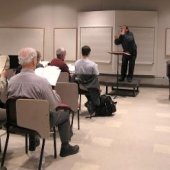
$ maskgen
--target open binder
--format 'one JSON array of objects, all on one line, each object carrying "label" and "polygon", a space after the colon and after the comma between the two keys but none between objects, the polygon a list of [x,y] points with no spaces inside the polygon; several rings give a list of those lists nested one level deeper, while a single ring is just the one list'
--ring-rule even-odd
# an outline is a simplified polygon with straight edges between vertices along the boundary
[{"label": "open binder", "polygon": [[61,71],[58,67],[54,66],[49,66],[45,67],[40,67],[35,69],[35,74],[39,76],[47,79],[51,86],[55,86],[57,82]]}]

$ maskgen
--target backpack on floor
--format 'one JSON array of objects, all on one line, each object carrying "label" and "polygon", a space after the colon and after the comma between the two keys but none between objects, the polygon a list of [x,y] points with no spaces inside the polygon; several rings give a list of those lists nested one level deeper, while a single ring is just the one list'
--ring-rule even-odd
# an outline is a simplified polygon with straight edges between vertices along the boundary
[{"label": "backpack on floor", "polygon": [[117,102],[114,102],[110,96],[108,95],[101,95],[100,98],[100,105],[101,106],[97,107],[95,116],[112,116],[112,113],[116,112],[116,106]]}]

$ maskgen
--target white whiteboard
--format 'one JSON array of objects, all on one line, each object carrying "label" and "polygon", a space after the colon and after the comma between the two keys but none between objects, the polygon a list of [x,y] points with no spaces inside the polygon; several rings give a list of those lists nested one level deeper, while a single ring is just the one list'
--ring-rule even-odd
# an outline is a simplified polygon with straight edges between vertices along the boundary
[{"label": "white whiteboard", "polygon": [[112,34],[113,28],[111,27],[81,27],[80,30],[80,47],[86,45],[90,46],[91,50],[91,59],[96,62],[101,63],[111,63],[111,55],[107,53],[112,51],[112,45],[113,41],[112,38]]},{"label": "white whiteboard", "polygon": [[16,55],[20,49],[26,47],[30,47],[35,48],[35,49],[40,51],[43,57],[44,47],[44,32],[45,32],[43,28],[6,28],[2,27],[4,28],[0,28],[0,53],[3,54],[14,54]]},{"label": "white whiteboard", "polygon": [[170,28],[167,28],[166,31],[166,38],[165,36],[166,41],[165,44],[166,42],[166,47],[165,52],[166,56],[170,56]]},{"label": "white whiteboard", "polygon": [[54,29],[54,55],[55,57],[55,53],[58,48],[63,47],[65,50],[66,48],[66,61],[75,61],[77,56],[77,29],[75,28],[58,28]]},{"label": "white whiteboard", "polygon": [[134,35],[137,46],[137,56],[136,63],[141,64],[153,64],[154,62],[154,54],[155,38],[155,28],[153,27],[129,27],[130,30]]}]

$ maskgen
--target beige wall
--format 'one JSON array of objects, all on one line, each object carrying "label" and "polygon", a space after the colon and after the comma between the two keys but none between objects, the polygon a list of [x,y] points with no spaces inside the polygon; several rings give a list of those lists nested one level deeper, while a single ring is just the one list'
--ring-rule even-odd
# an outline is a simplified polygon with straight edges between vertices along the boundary
[{"label": "beige wall", "polygon": [[[116,17],[115,15],[116,21],[116,29],[119,29],[119,26],[125,24],[129,26],[130,27],[134,27],[153,28],[155,29],[154,42],[154,53],[153,58],[154,62],[150,64],[141,63],[137,63],[136,61],[135,70],[135,74],[142,75],[156,75],[157,65],[157,37],[158,21],[157,12],[155,11],[123,11],[118,10],[117,12],[116,10]],[[141,39],[143,39],[143,43],[147,43],[143,38],[142,36]],[[143,55],[144,54],[139,54],[139,49],[137,57],[139,58],[139,55]],[[138,49],[140,48],[138,45]],[[118,30],[115,31],[118,32]]]},{"label": "beige wall", "polygon": [[8,0],[3,2],[3,5],[0,6],[0,27],[30,27],[45,28],[45,32],[44,51],[44,57],[46,60],[50,60],[53,56],[53,34],[54,28],[72,28],[77,27],[77,11],[67,5],[57,4],[53,2],[52,1],[47,3],[42,1],[37,1],[31,0],[27,1],[23,0],[16,0],[8,1]]},{"label": "beige wall", "polygon": [[[129,1],[132,3],[124,3],[124,0],[118,0],[120,1],[112,0],[59,0],[0,0],[0,27],[36,27],[45,28],[45,36],[44,53],[45,59],[51,59],[53,56],[53,29],[59,27],[70,28],[77,27],[77,20],[78,12],[88,11],[119,10],[154,10],[158,11],[158,25],[157,36],[158,40],[156,53],[157,55],[157,66],[154,70],[154,75],[157,76],[162,77],[166,76],[166,60],[170,59],[170,57],[165,56],[165,30],[168,26],[170,29],[170,14],[169,10],[170,2],[169,0],[162,0],[164,1],[156,0],[151,1],[145,0],[139,1],[133,0]],[[108,72],[107,67],[103,67],[104,72]],[[142,74],[140,71],[137,73]]]},{"label": "beige wall", "polygon": [[[115,29],[115,11],[94,11],[92,12],[82,12],[78,14],[78,31],[79,29],[78,36],[78,49],[80,50],[80,27],[113,27],[113,33]],[[105,73],[107,73],[112,74],[116,72],[116,67],[115,63],[116,61],[114,56],[112,56],[112,58],[111,63],[98,63],[99,68],[100,72]],[[80,51],[78,52],[78,56],[80,56]]]}]

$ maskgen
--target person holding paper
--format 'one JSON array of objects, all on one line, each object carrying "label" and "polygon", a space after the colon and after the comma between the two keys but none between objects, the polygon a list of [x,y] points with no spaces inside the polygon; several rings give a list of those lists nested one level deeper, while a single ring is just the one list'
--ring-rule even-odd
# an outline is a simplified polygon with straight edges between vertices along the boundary
[{"label": "person holding paper", "polygon": [[[69,144],[70,139],[71,141],[72,131],[70,125],[69,117],[69,113],[63,110],[57,111],[56,112],[56,108],[61,104],[60,96],[52,90],[52,88],[48,81],[46,79],[39,76],[34,73],[37,63],[37,53],[35,49],[31,48],[24,48],[20,50],[19,55],[19,62],[22,66],[22,69],[20,73],[14,76],[9,80],[8,89],[8,98],[13,98],[21,96],[29,98],[41,99],[48,100],[50,105],[50,122],[52,126],[57,126],[58,128],[61,141],[61,145],[60,156],[63,157],[74,154],[78,153],[79,149],[78,145],[73,146]],[[36,148],[36,144],[35,142],[35,146]]]},{"label": "person holding paper", "polygon": [[[3,93],[4,89],[6,89],[7,84],[6,81],[6,74],[7,76],[5,69],[0,75],[0,96],[2,91]],[[2,108],[0,108],[0,128],[2,128],[2,124],[4,124],[6,120],[6,109]],[[1,167],[0,170],[7,170],[7,168],[5,167]]]},{"label": "person holding paper", "polygon": [[5,55],[1,56],[0,55],[1,60],[0,61],[0,129],[2,126],[2,124],[5,124],[6,118],[6,112],[5,105],[4,101],[5,102],[4,98],[6,99],[7,82],[8,73],[9,65],[9,57]]},{"label": "person holding paper", "polygon": [[[0,75],[0,99],[3,92],[4,94],[5,89],[6,91],[7,85],[7,71],[5,70],[4,69]],[[2,106],[1,107],[3,108],[0,108],[0,123],[5,122],[6,118],[6,109],[5,111],[3,102],[1,102]]]},{"label": "person holding paper", "polygon": [[[120,31],[119,36],[115,36],[115,44],[118,45],[122,45],[123,50],[126,54],[123,55],[122,58],[121,72],[121,76],[119,80],[120,81],[124,81],[125,77],[126,79],[126,73],[127,75],[127,81],[130,82],[132,81],[134,72],[135,62],[137,55],[137,45],[136,45],[134,37],[132,32],[130,32],[128,26],[124,25],[120,27]],[[128,74],[127,72],[128,69]]]},{"label": "person holding paper", "polygon": [[0,93],[2,93],[6,87],[7,83],[7,71],[9,68],[9,57],[6,55],[1,55],[0,58],[1,58],[0,63]]},{"label": "person holding paper", "polygon": [[7,71],[5,70],[4,69],[0,75],[0,93],[3,92],[7,85],[7,79],[6,81],[7,77]]}]

